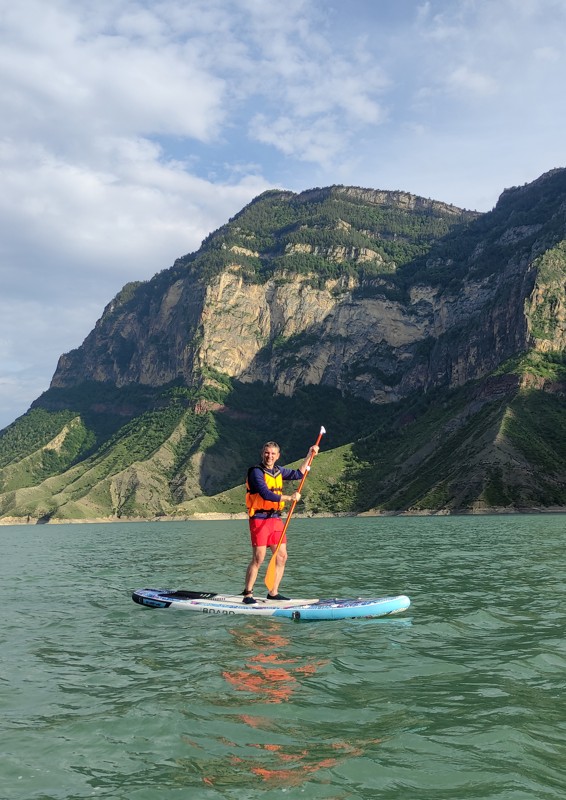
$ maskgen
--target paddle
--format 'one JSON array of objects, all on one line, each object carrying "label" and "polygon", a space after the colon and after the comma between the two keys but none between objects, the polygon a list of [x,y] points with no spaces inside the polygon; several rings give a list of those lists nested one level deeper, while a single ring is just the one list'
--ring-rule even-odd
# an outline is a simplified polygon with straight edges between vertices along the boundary
[{"label": "paddle", "polygon": [[[276,560],[277,554],[284,537],[292,515],[297,502],[298,501],[294,500],[287,515],[283,530],[276,548],[273,554],[267,569],[264,582],[271,594],[275,582],[276,574]],[[314,455],[311,451],[305,472],[297,490],[300,493],[309,471]],[[326,432],[325,428],[321,426],[320,431],[314,446],[318,446],[322,437]]]}]

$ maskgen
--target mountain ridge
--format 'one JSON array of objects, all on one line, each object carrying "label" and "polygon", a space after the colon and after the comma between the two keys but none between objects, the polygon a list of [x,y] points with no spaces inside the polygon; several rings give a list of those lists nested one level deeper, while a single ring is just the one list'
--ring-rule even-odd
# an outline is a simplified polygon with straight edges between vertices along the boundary
[{"label": "mountain ridge", "polygon": [[[405,193],[336,186],[296,193],[274,190],[263,193],[205,239],[200,249],[181,258],[148,281],[127,284],[108,305],[81,347],[61,356],[49,390],[34,402],[29,412],[0,433],[0,518],[45,519],[118,518],[189,516],[203,509],[230,514],[241,509],[241,480],[263,440],[285,431],[285,453],[296,460],[322,421],[329,430],[328,451],[316,461],[325,482],[309,481],[313,489],[303,509],[308,513],[465,513],[492,508],[518,509],[566,506],[566,463],[559,453],[545,461],[540,452],[554,453],[551,434],[560,438],[566,422],[553,399],[563,398],[565,385],[566,170],[556,168],[530,184],[505,190],[492,211],[481,214]],[[553,423],[554,431],[543,430],[528,409],[538,406]]]}]

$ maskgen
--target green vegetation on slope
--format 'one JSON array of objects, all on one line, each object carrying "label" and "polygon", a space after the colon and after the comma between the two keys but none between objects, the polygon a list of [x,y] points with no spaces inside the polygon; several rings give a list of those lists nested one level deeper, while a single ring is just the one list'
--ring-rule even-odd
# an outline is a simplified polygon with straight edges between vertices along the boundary
[{"label": "green vegetation on slope", "polygon": [[530,316],[531,332],[534,337],[541,340],[553,340],[559,325],[559,318],[558,310],[560,306],[564,307],[566,299],[566,241],[562,240],[553,248],[547,251],[533,263],[537,270],[536,289],[536,302],[531,303],[527,310]]},{"label": "green vegetation on slope", "polygon": [[[197,393],[175,386],[153,399],[160,407],[145,412],[124,424],[89,454],[65,471],[42,472],[37,468],[32,482],[29,473],[11,473],[9,491],[0,498],[0,513],[27,516],[47,515],[64,518],[89,516],[120,515],[143,516],[151,506],[155,513],[173,513],[193,496],[213,495],[231,486],[241,485],[248,466],[256,463],[263,442],[274,437],[281,443],[284,461],[288,463],[302,458],[316,437],[321,424],[329,425],[329,433],[325,446],[330,449],[347,443],[382,416],[384,410],[354,398],[344,398],[337,391],[316,387],[305,388],[289,398],[274,395],[272,387],[261,384],[241,384],[209,375],[210,384]],[[216,404],[220,399],[225,401],[219,410],[196,410],[202,402]],[[144,492],[143,484],[156,486],[160,501]],[[39,459],[38,451],[32,451],[27,459]],[[91,403],[97,399],[90,385]]]},{"label": "green vegetation on slope", "polygon": [[544,352],[532,350],[517,356],[505,362],[495,370],[494,375],[514,374],[520,376],[530,376],[552,382],[566,382],[566,353],[561,351],[555,352]]},{"label": "green vegetation on slope", "polygon": [[566,413],[562,399],[539,391],[510,392],[493,400],[481,399],[471,385],[455,392],[437,391],[427,399],[422,396],[398,404],[391,417],[367,436],[359,438],[343,455],[343,470],[337,475],[327,474],[327,486],[310,500],[312,509],[340,512],[358,512],[373,508],[391,512],[406,510],[418,511],[469,510],[477,505],[522,508],[566,505]]},{"label": "green vegetation on slope", "polygon": [[[275,437],[282,447],[282,463],[299,463],[316,437],[321,423],[327,428],[322,451],[310,476],[300,510],[309,513],[354,513],[375,508],[386,512],[472,509],[476,503],[514,508],[566,504],[566,416],[561,399],[541,392],[512,389],[505,374],[492,379],[501,386],[483,396],[481,382],[456,391],[438,390],[385,406],[376,406],[323,387],[303,387],[292,397],[277,396],[267,384],[241,384],[208,369],[207,383],[200,392],[173,386],[154,398],[156,407],[123,424],[87,457],[47,478],[37,465],[24,476],[9,465],[1,473],[5,486],[0,498],[0,514],[64,518],[190,514],[199,511],[239,512],[243,509],[243,482],[247,468],[257,461],[262,442]],[[28,455],[31,464],[37,458],[41,448]],[[52,416],[69,427],[60,411]],[[45,428],[47,416],[36,415]]]},{"label": "green vegetation on slope", "polygon": [[[397,207],[393,198],[386,204],[370,203],[340,186],[295,195],[278,191],[266,192],[246,207],[227,224],[206,238],[200,251],[176,262],[190,268],[204,282],[236,262],[249,280],[263,282],[279,271],[308,274],[315,280],[325,280],[351,274],[364,278],[393,272],[400,266],[428,253],[434,242],[456,227],[466,224],[478,215],[472,212],[455,213],[432,203],[411,209]],[[356,253],[362,249],[375,252],[375,259],[357,260]],[[346,251],[339,260],[332,255],[337,247]]]},{"label": "green vegetation on slope", "polygon": [[455,293],[461,285],[464,278],[479,280],[498,272],[503,264],[514,260],[518,262],[524,257],[532,258],[532,254],[554,247],[564,239],[563,199],[566,192],[566,170],[557,170],[524,187],[515,187],[504,192],[493,210],[464,225],[453,228],[437,241],[427,254],[419,255],[404,265],[395,279],[406,287],[421,282],[450,287]]},{"label": "green vegetation on slope", "polygon": [[[94,440],[94,435],[87,428],[79,417],[75,417],[69,422],[64,424],[56,436],[43,446],[32,449],[29,455],[13,461],[0,471],[0,491],[5,492],[21,488],[33,486],[41,483],[48,478],[66,471],[90,447]],[[52,415],[56,418],[61,418],[61,415]]]},{"label": "green vegetation on slope", "polygon": [[[345,445],[336,443],[336,431],[331,426],[306,488],[300,511],[310,513],[355,513],[374,508],[389,513],[406,510],[432,512],[444,509],[460,511],[489,506],[520,508],[566,503],[564,492],[566,464],[555,462],[545,443],[551,439],[551,429],[537,430],[535,401],[555,408],[557,419],[552,421],[553,426],[566,426],[566,415],[558,399],[536,392],[529,401],[529,415],[523,409],[529,395],[511,388],[504,392],[502,382],[494,390],[495,400],[482,396],[481,384],[471,385],[457,391],[438,390],[427,395],[419,395],[392,406],[369,407],[357,433],[350,429]],[[240,472],[238,487],[222,492],[204,502],[203,498],[183,504],[184,512],[208,511],[233,512],[242,510],[242,476]],[[542,452],[546,453],[545,469],[553,465],[557,490],[548,487],[545,473],[537,474],[536,464]],[[550,451],[566,450],[560,437]],[[524,443],[532,439],[542,451],[537,453],[532,445],[527,449]],[[336,419],[339,433],[345,417]],[[518,461],[523,464],[522,471],[514,472]],[[220,445],[226,441],[222,435]]]},{"label": "green vegetation on slope", "polygon": [[504,433],[523,454],[526,460],[540,469],[542,473],[563,482],[559,493],[561,500],[555,498],[550,504],[566,503],[566,485],[563,478],[566,473],[566,415],[563,397],[558,396],[530,389],[520,393],[510,405],[510,413],[505,419]]},{"label": "green vegetation on slope", "polygon": [[34,408],[0,432],[0,468],[4,467],[12,461],[16,461],[44,446],[58,434],[61,430],[75,415],[72,410],[66,409],[56,412],[50,412],[42,408]]}]

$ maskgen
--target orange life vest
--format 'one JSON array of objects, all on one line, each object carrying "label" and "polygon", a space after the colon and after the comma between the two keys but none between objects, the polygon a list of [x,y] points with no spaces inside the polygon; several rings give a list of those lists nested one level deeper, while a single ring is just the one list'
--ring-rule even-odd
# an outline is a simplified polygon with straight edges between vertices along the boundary
[{"label": "orange life vest", "polygon": [[[283,501],[272,501],[264,499],[259,493],[252,493],[250,489],[249,480],[249,470],[246,482],[246,506],[250,517],[253,517],[257,511],[279,511],[283,509],[285,505]],[[261,464],[256,467],[261,469],[264,475],[265,481],[268,488],[271,492],[281,495],[283,491],[283,483],[282,474],[277,467],[274,475],[267,471],[265,467]]]}]

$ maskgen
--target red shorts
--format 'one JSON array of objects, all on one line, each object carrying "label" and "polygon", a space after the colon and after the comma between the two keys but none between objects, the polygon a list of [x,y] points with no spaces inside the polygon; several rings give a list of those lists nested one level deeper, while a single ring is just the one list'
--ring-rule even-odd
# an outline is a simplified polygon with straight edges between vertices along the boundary
[{"label": "red shorts", "polygon": [[[259,518],[253,517],[249,519],[249,524],[252,546],[256,547],[259,546],[276,547],[279,543],[284,526],[283,520],[279,517]],[[287,540],[286,534],[281,542],[285,543]]]}]

